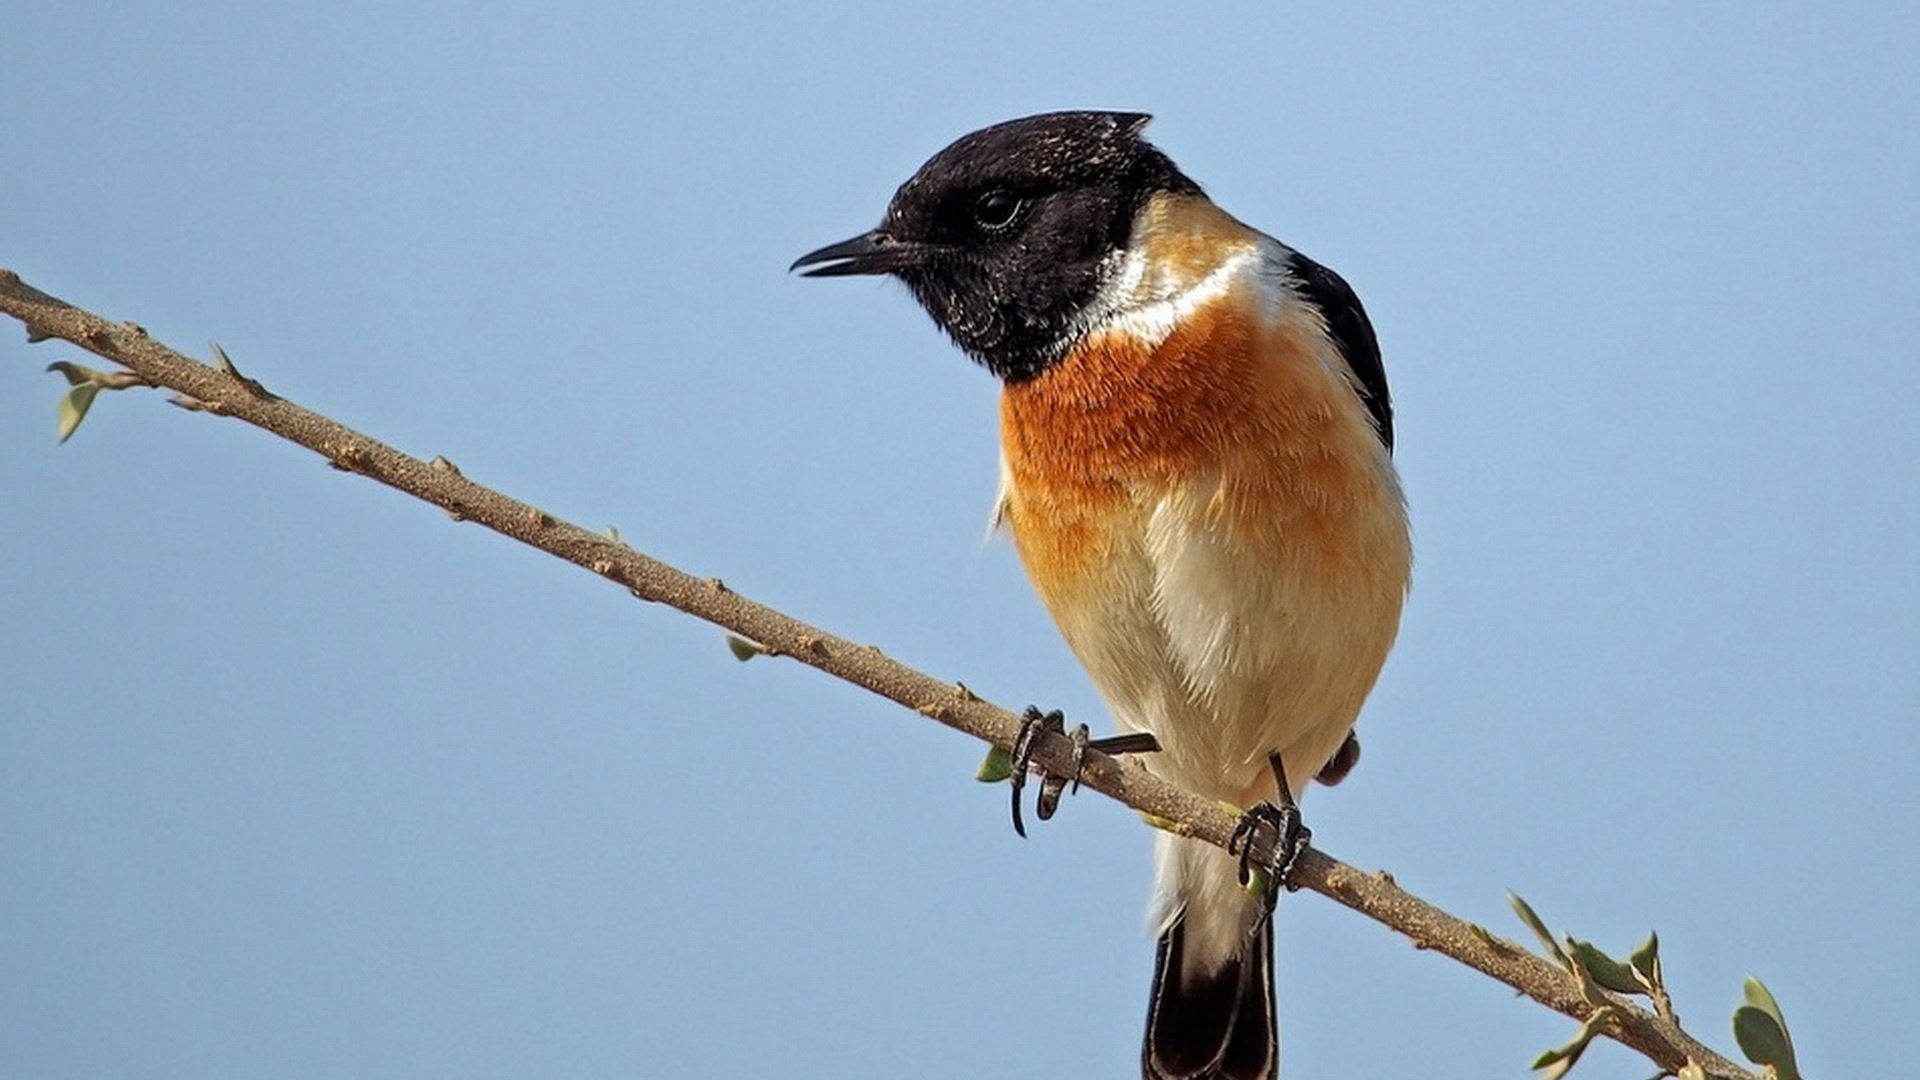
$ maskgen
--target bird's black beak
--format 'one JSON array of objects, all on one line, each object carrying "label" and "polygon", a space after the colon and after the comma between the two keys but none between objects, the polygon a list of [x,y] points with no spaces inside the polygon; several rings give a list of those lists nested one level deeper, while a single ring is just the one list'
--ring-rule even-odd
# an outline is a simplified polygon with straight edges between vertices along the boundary
[{"label": "bird's black beak", "polygon": [[860,236],[821,248],[802,256],[791,264],[789,271],[811,266],[802,276],[819,277],[894,273],[921,264],[931,249],[926,245],[908,241],[901,241],[878,229]]}]

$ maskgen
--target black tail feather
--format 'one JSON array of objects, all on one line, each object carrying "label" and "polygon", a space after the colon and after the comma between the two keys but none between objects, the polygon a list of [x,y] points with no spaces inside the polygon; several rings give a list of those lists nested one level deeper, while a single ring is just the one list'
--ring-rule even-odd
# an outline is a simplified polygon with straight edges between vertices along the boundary
[{"label": "black tail feather", "polygon": [[1184,922],[1177,917],[1159,939],[1142,1059],[1145,1080],[1273,1080],[1278,1076],[1277,1029],[1272,970],[1272,921],[1268,915],[1240,955],[1215,972],[1193,978],[1180,979],[1184,948]]}]

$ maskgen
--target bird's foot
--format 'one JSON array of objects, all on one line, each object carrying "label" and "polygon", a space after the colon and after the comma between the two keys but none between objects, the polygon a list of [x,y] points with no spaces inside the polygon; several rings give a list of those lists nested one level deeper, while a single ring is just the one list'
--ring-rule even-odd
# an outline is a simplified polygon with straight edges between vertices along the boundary
[{"label": "bird's foot", "polygon": [[1024,838],[1026,834],[1022,813],[1022,796],[1035,749],[1044,733],[1064,734],[1072,744],[1072,775],[1063,777],[1042,771],[1041,788],[1036,800],[1036,814],[1042,820],[1048,820],[1054,815],[1063,792],[1077,792],[1087,752],[1093,750],[1113,755],[1157,751],[1160,745],[1150,733],[1123,734],[1099,739],[1090,739],[1086,724],[1077,724],[1070,732],[1065,726],[1064,714],[1057,710],[1042,713],[1036,706],[1025,709],[1024,722],[1011,750],[1011,815],[1016,834]]},{"label": "bird's foot", "polygon": [[[1268,755],[1276,783],[1276,801],[1257,804],[1242,814],[1229,841],[1228,854],[1239,856],[1238,879],[1243,888],[1249,886],[1260,875],[1260,893],[1264,910],[1270,912],[1281,889],[1294,890],[1291,877],[1301,856],[1310,846],[1312,832],[1303,822],[1299,808],[1287,781],[1279,752]],[[1272,834],[1273,841],[1265,859],[1257,856],[1263,829]]]}]

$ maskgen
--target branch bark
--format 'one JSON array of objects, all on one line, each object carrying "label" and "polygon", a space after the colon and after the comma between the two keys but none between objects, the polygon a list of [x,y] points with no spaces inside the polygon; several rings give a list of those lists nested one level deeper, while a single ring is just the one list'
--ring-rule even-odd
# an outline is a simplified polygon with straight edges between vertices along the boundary
[{"label": "branch bark", "polygon": [[[878,647],[852,642],[748,599],[714,578],[697,578],[614,539],[554,517],[539,508],[475,483],[442,457],[425,462],[275,395],[233,370],[203,364],[154,341],[137,324],[112,322],[27,286],[12,270],[0,269],[0,310],[24,324],[30,341],[60,338],[124,367],[147,383],[183,394],[190,406],[245,421],[316,452],[337,469],[359,474],[620,584],[641,600],[663,603],[905,706],[928,718],[1003,748],[1011,747],[1022,717],[887,657]],[[1585,1021],[1596,1009],[1572,974],[1399,888],[1386,872],[1364,872],[1317,850],[1308,850],[1298,862],[1292,884],[1321,894],[1405,935],[1417,948],[1438,951],[1573,1019]],[[1082,782],[1185,835],[1225,848],[1237,822],[1227,809],[1104,754],[1089,752]],[[1615,1011],[1600,1032],[1638,1051],[1672,1074],[1691,1062],[1713,1078],[1757,1080],[1756,1076],[1705,1047],[1669,1020],[1602,991]],[[1034,760],[1058,776],[1069,771],[1071,748],[1064,736],[1047,735],[1036,749]]]}]

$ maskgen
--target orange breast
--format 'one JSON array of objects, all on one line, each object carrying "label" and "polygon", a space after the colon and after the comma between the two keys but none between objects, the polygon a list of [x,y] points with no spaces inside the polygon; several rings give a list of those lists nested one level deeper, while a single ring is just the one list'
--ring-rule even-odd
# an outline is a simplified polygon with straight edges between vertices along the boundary
[{"label": "orange breast", "polygon": [[1242,540],[1282,545],[1315,561],[1340,559],[1354,530],[1364,527],[1367,506],[1385,495],[1384,459],[1363,408],[1344,376],[1327,364],[1317,329],[1301,319],[1273,320],[1266,304],[1243,284],[1193,313],[1157,346],[1113,331],[1089,338],[1040,377],[1006,387],[1002,401],[1002,442],[1010,477],[1009,517],[1023,561],[1044,595],[1096,569],[1143,524],[1155,493],[1193,484],[1214,484],[1212,512]]}]

